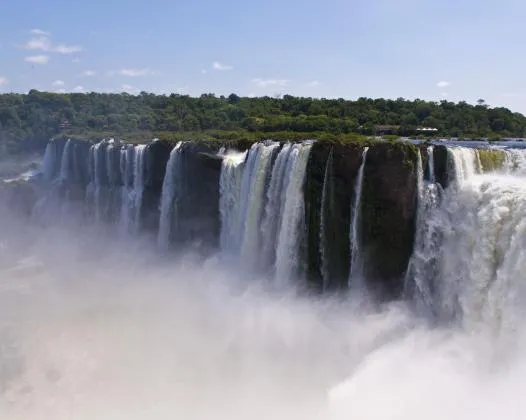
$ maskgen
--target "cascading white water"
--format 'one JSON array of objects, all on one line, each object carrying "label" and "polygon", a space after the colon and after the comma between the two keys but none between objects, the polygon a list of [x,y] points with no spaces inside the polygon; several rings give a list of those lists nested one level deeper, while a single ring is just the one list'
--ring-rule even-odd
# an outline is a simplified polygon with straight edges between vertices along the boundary
[{"label": "cascading white water", "polygon": [[433,147],[432,145],[427,147],[428,162],[429,182],[434,183],[435,181],[434,159],[434,145]]},{"label": "cascading white water", "polygon": [[[241,196],[242,204],[242,212],[240,220],[243,226],[242,232],[241,251],[240,253],[244,264],[250,267],[254,267],[259,259],[259,253],[261,242],[261,233],[260,229],[262,216],[264,208],[265,192],[265,186],[271,167],[271,161],[274,151],[279,147],[279,143],[270,142],[268,143],[257,143],[252,146],[248,154],[248,162],[243,179],[243,183],[247,182],[249,188],[242,189],[242,193],[247,194]],[[245,175],[249,169],[252,173]]]},{"label": "cascading white water", "polygon": [[[424,316],[433,317],[433,285],[437,279],[436,260],[441,246],[439,226],[434,222],[433,215],[440,203],[440,187],[435,183],[431,165],[429,166],[430,178],[434,181],[425,182],[423,172],[422,157],[419,150],[417,165],[417,200],[416,231],[412,254],[404,282],[404,294],[408,299],[412,299],[417,306],[417,311]],[[432,158],[432,152],[428,149],[428,163]]]},{"label": "cascading white water", "polygon": [[526,288],[520,280],[525,270],[526,252],[526,223],[523,218],[526,213],[526,180],[523,174],[507,174],[507,168],[488,174],[479,174],[476,170],[477,161],[472,149],[456,147],[447,147],[452,165],[450,171],[455,180],[438,200],[434,183],[428,186],[427,194],[419,206],[419,224],[415,246],[409,269],[415,284],[414,298],[419,309],[425,308],[424,312],[444,321],[458,320],[470,331],[489,327],[493,332],[501,334],[512,332],[524,318],[525,311],[521,303],[526,295]]},{"label": "cascading white water", "polygon": [[145,162],[145,153],[148,146],[143,144],[135,146],[135,151],[134,156],[135,160],[134,165],[134,181],[133,185],[134,201],[134,215],[133,219],[134,227],[133,229],[135,234],[138,234],[140,230],[140,223],[142,202],[144,190]]},{"label": "cascading white water", "polygon": [[65,144],[61,160],[60,172],[59,181],[64,183],[70,181],[70,179],[72,168],[70,167],[70,163],[72,160],[71,155],[72,151],[72,144],[71,140],[67,140]]},{"label": "cascading white water", "polygon": [[102,188],[102,170],[103,168],[102,163],[105,156],[103,153],[104,149],[100,148],[104,143],[103,141],[98,143],[93,146],[93,192],[94,196],[95,218],[96,222],[101,222],[103,217],[104,211],[103,207],[104,205],[104,200]]},{"label": "cascading white water", "polygon": [[301,242],[304,238],[305,230],[304,221],[304,204],[303,187],[309,155],[312,145],[311,141],[299,144],[294,144],[291,148],[285,171],[288,176],[283,185],[282,206],[280,218],[280,225],[277,245],[275,269],[275,279],[277,283],[283,285],[288,283],[298,275],[300,270],[300,256]]},{"label": "cascading white water", "polygon": [[267,191],[265,208],[261,228],[261,234],[262,240],[260,261],[262,267],[273,267],[275,264],[277,247],[278,233],[281,223],[285,184],[289,174],[287,173],[288,163],[292,149],[292,144],[286,143],[279,152],[274,163],[271,176],[269,187]]},{"label": "cascading white water", "polygon": [[163,181],[160,209],[159,229],[157,239],[157,245],[159,249],[163,251],[167,250],[169,246],[170,236],[173,221],[177,222],[177,215],[178,197],[181,193],[182,179],[183,174],[181,170],[182,158],[182,148],[183,142],[178,142],[171,152],[166,165],[165,175]]},{"label": "cascading white water", "polygon": [[220,249],[223,254],[232,256],[238,253],[241,245],[238,234],[240,221],[240,197],[244,166],[247,152],[230,152],[224,151],[224,157],[222,163],[220,178],[220,212],[221,222]]},{"label": "cascading white water", "polygon": [[132,217],[132,212],[134,207],[133,182],[134,158],[134,148],[130,145],[126,145],[120,151],[120,169],[122,182],[121,191],[121,205],[119,223],[119,230],[121,235],[126,235],[131,233]]},{"label": "cascading white water", "polygon": [[454,175],[457,184],[461,183],[477,174],[481,172],[477,151],[475,149],[463,147],[454,146],[447,149],[450,160],[453,165]]},{"label": "cascading white water", "polygon": [[113,165],[113,160],[114,146],[113,142],[109,142],[108,146],[106,147],[105,154],[106,172],[109,186],[114,186],[117,182],[115,172]]},{"label": "cascading white water", "polygon": [[329,262],[327,256],[327,246],[328,248],[326,230],[326,219],[328,195],[328,191],[330,183],[331,170],[333,161],[333,148],[331,148],[327,159],[322,190],[320,214],[319,251],[320,249],[321,269],[323,288],[326,291],[329,279]]},{"label": "cascading white water", "polygon": [[368,147],[364,147],[361,164],[358,173],[354,190],[354,201],[351,213],[351,230],[350,238],[351,260],[349,279],[349,288],[358,289],[363,289],[363,284],[360,249],[360,241],[359,237],[360,233],[359,227],[360,221],[361,205],[361,201],[363,182],[367,153],[369,149]]},{"label": "cascading white water", "polygon": [[55,170],[56,149],[56,145],[54,141],[51,141],[47,143],[44,156],[41,167],[40,171],[42,175],[45,182],[49,182],[53,181]]},{"label": "cascading white water", "polygon": [[526,149],[504,149],[505,156],[504,165],[504,170],[509,173],[526,173]]}]

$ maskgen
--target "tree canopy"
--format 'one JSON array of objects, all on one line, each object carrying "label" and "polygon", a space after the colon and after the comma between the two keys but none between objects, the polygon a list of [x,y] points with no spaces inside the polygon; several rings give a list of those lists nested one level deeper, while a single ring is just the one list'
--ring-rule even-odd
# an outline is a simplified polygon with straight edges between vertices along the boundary
[{"label": "tree canopy", "polygon": [[43,148],[50,138],[61,134],[91,137],[110,135],[122,137],[133,136],[148,139],[152,137],[170,137],[170,133],[235,133],[239,136],[263,133],[272,137],[272,133],[325,133],[336,136],[357,133],[365,135],[377,134],[378,127],[388,128],[390,133],[400,135],[423,134],[416,129],[424,127],[438,129],[427,134],[442,137],[479,138],[525,137],[526,117],[502,107],[489,107],[482,98],[475,106],[464,102],[455,103],[447,101],[433,102],[420,100],[360,98],[356,100],[304,98],[286,95],[281,98],[264,97],[248,98],[232,94],[227,97],[204,94],[199,97],[173,94],[159,95],[143,92],[138,95],[126,94],[81,93],[59,94],[32,90],[27,94],[0,94],[0,153]]}]

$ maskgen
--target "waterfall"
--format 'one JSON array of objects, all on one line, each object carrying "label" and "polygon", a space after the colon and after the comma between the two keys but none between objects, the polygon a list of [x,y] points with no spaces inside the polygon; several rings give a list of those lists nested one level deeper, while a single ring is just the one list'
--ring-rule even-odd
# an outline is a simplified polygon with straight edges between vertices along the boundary
[{"label": "waterfall", "polygon": [[246,167],[243,179],[243,184],[246,180],[246,188],[242,189],[242,198],[242,213],[239,218],[243,222],[241,249],[241,254],[244,264],[250,267],[254,267],[259,259],[259,251],[261,242],[260,225],[264,208],[265,192],[265,186],[271,166],[271,161],[273,153],[279,147],[279,143],[272,142],[268,143],[257,143],[252,146],[248,155],[248,164]]},{"label": "waterfall", "polygon": [[220,211],[221,223],[220,246],[222,253],[229,255],[237,255],[241,245],[239,240],[238,231],[238,227],[241,222],[240,217],[240,199],[241,187],[243,175],[244,163],[247,156],[247,152],[224,152],[220,177]]},{"label": "waterfall", "polygon": [[292,149],[292,145],[288,143],[283,146],[279,152],[273,167],[269,187],[267,191],[265,208],[261,228],[262,241],[260,262],[263,267],[271,267],[275,265],[279,225],[281,225],[281,219],[283,203],[283,194],[285,182],[289,174],[287,172],[288,162]]},{"label": "waterfall", "polygon": [[359,169],[354,190],[354,202],[351,213],[352,222],[351,225],[350,246],[351,252],[351,264],[349,278],[349,288],[353,288],[356,287],[361,288],[363,285],[361,261],[360,248],[360,232],[359,228],[361,208],[361,199],[363,183],[364,171],[366,163],[366,157],[369,149],[368,147],[364,147],[361,164]]},{"label": "waterfall", "polygon": [[165,175],[163,181],[160,209],[159,229],[157,239],[158,248],[163,251],[168,250],[170,239],[170,235],[172,228],[172,220],[177,221],[177,207],[178,197],[181,193],[182,175],[181,167],[182,157],[182,148],[183,142],[178,142],[171,152],[166,165]]},{"label": "waterfall", "polygon": [[505,156],[504,165],[504,170],[509,173],[526,173],[526,150],[522,149],[504,149]]},{"label": "waterfall", "polygon": [[489,326],[492,331],[499,334],[513,331],[526,314],[520,300],[526,292],[526,287],[522,285],[523,263],[526,259],[526,248],[524,240],[526,236],[526,186],[523,173],[509,174],[506,166],[497,171],[483,174],[478,172],[475,150],[453,146],[448,148],[450,177],[456,177],[456,182],[443,192],[436,183],[423,184],[419,168],[420,187],[415,244],[406,279],[406,296],[412,299],[418,311],[439,321],[449,322],[455,320],[471,331]]},{"label": "waterfall", "polygon": [[434,146],[428,146],[427,149],[428,158],[428,162],[429,182],[434,183],[435,181],[434,159]]},{"label": "waterfall", "polygon": [[132,212],[134,207],[133,182],[134,156],[134,150],[133,146],[129,145],[124,147],[120,151],[120,169],[122,181],[121,192],[121,205],[119,221],[119,230],[121,235],[126,235],[131,233]]},{"label": "waterfall", "polygon": [[330,182],[331,171],[333,160],[333,148],[331,147],[327,160],[325,170],[322,191],[320,214],[320,220],[319,245],[321,264],[321,270],[323,289],[326,291],[329,280],[329,262],[327,256],[327,246],[328,248],[327,239],[326,224],[328,193]]},{"label": "waterfall", "polygon": [[145,153],[148,146],[143,144],[135,146],[135,151],[134,156],[135,160],[134,165],[134,180],[133,184],[134,204],[133,227],[134,234],[138,234],[140,230],[141,219],[141,211],[144,188],[145,164]]},{"label": "waterfall", "polygon": [[104,151],[101,147],[105,142],[99,142],[93,146],[93,192],[94,196],[95,218],[96,222],[100,223],[102,220],[104,212],[104,196],[102,176],[103,170],[104,169],[103,162],[105,155],[103,155]]},{"label": "waterfall", "polygon": [[71,153],[73,152],[71,140],[68,140],[65,144],[61,160],[60,173],[60,177],[59,175],[60,182],[65,183],[72,180],[70,178],[72,170],[71,165]]},{"label": "waterfall", "polygon": [[312,145],[309,141],[301,144],[294,144],[291,148],[285,171],[288,176],[283,185],[283,190],[282,201],[283,205],[280,214],[280,223],[277,246],[275,269],[275,278],[278,283],[283,285],[290,282],[300,271],[300,260],[299,256],[301,247],[301,243],[305,235],[304,216],[304,206],[303,187],[309,155]]},{"label": "waterfall", "polygon": [[43,160],[41,166],[40,172],[42,173],[43,178],[45,182],[49,182],[53,181],[55,172],[56,148],[56,144],[53,140],[47,143]]},{"label": "waterfall", "polygon": [[471,178],[476,174],[481,172],[480,168],[478,164],[480,162],[477,157],[477,153],[475,149],[453,146],[455,147],[448,147],[447,151],[453,165],[454,176],[457,184],[461,184],[465,181]]},{"label": "waterfall", "polygon": [[[422,157],[419,150],[417,165],[417,206],[415,239],[413,249],[413,253],[409,262],[404,284],[404,296],[415,303],[417,311],[423,315],[429,317],[433,316],[433,287],[438,274],[436,270],[437,264],[437,258],[440,248],[440,227],[433,222],[433,215],[440,203],[440,186],[433,181],[425,182],[423,172]],[[428,150],[428,157],[432,160],[432,153]]]}]

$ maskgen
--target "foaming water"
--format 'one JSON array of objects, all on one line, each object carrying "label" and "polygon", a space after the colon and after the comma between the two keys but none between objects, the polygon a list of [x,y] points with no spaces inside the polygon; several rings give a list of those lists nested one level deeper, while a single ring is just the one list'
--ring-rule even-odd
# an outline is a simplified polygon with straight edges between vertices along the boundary
[{"label": "foaming water", "polygon": [[[359,311],[352,301],[316,300],[296,295],[291,291],[269,291],[265,279],[247,278],[238,271],[219,267],[214,261],[196,265],[192,258],[165,260],[149,252],[151,244],[133,247],[128,243],[117,242],[102,231],[90,237],[90,230],[79,228],[73,231],[51,228],[43,230],[11,225],[2,231],[8,245],[0,251],[0,414],[2,418],[30,420],[43,419],[198,419],[344,419],[355,418],[388,419],[450,418],[459,419],[479,418],[482,413],[519,419],[526,411],[518,392],[523,389],[525,358],[518,353],[502,353],[498,341],[482,332],[473,336],[454,329],[432,330],[400,304]],[[516,347],[524,348],[520,331],[516,331]]]},{"label": "foaming water", "polygon": [[[419,222],[415,276],[433,286],[433,290],[418,290],[424,304],[431,304],[439,315],[454,313],[437,328],[401,302],[381,306],[356,300],[319,299],[300,295],[286,284],[280,289],[272,278],[249,276],[237,266],[221,266],[216,258],[204,262],[192,255],[162,257],[155,254],[155,241],[121,240],[104,226],[48,226],[40,228],[19,224],[0,208],[0,418],[19,420],[99,420],[230,419],[345,420],[352,419],[403,420],[432,419],[524,419],[526,403],[522,397],[526,370],[523,302],[526,297],[521,278],[523,260],[526,192],[523,178],[500,174],[480,174],[473,154],[463,152],[452,157],[457,177],[454,187],[438,200],[436,185],[424,183],[422,161],[418,165],[420,219],[428,219],[430,226]],[[290,144],[277,158],[266,195],[268,208],[296,210],[305,149],[290,160]],[[221,179],[221,214],[229,233],[221,238],[222,250],[241,245],[235,226],[236,204],[243,179],[244,155],[230,155]],[[286,223],[297,226],[297,217],[287,222],[280,213],[263,209],[262,226],[276,225],[272,232],[262,231],[263,238],[279,239]],[[282,167],[297,167],[297,176],[278,181]],[[422,278],[431,264],[436,271],[436,283]],[[295,227],[288,244],[295,248],[301,233]],[[279,195],[273,183],[287,185],[288,197]],[[439,227],[443,236],[437,244],[430,242]],[[133,170],[123,159],[122,173]]]}]

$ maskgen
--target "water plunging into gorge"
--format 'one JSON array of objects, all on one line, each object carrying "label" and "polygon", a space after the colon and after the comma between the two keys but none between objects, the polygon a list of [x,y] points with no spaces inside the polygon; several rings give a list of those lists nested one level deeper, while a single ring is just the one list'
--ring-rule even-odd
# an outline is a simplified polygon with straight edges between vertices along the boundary
[{"label": "water plunging into gorge", "polygon": [[[526,410],[520,399],[523,381],[526,289],[521,281],[526,259],[526,150],[498,145],[476,148],[441,143],[413,145],[401,142],[354,144],[319,142],[198,143],[157,141],[142,145],[105,141],[93,144],[72,140],[49,142],[39,175],[25,182],[7,184],[16,194],[1,197],[5,203],[25,206],[37,201],[30,224],[5,213],[0,220],[0,316],[0,411],[8,418],[99,419],[230,418],[324,419],[375,418],[380,420],[430,418],[472,419],[473,413],[483,412],[489,417],[522,418]],[[75,214],[75,223],[60,225],[67,215]]]}]

